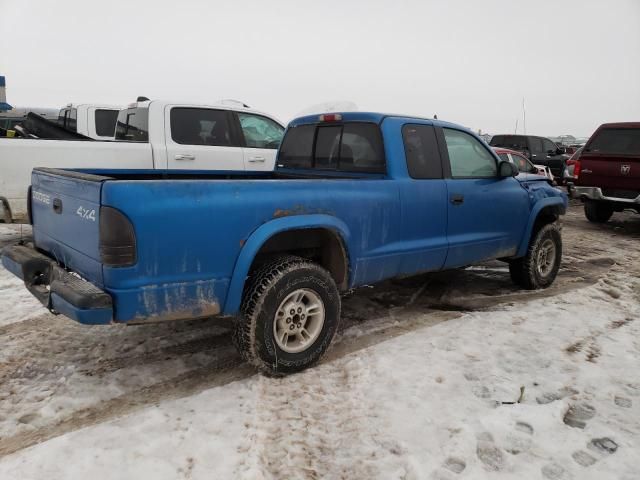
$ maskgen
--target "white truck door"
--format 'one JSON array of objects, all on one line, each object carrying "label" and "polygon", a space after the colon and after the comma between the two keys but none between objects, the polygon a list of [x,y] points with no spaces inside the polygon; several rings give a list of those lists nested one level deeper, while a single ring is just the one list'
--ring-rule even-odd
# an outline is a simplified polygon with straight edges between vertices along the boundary
[{"label": "white truck door", "polygon": [[244,171],[243,150],[236,135],[233,135],[231,126],[233,121],[232,112],[224,109],[184,105],[170,105],[165,108],[165,138],[169,170],[207,170]]},{"label": "white truck door", "polygon": [[275,121],[265,116],[253,113],[239,112],[234,112],[238,120],[241,132],[244,138],[244,155],[245,169],[249,171],[270,171],[274,169],[276,154],[284,133],[285,128]]}]

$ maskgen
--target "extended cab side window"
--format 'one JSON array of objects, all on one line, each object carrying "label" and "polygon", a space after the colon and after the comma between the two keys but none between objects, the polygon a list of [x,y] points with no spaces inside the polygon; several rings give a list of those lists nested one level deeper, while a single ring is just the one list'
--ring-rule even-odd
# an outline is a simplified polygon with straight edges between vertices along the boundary
[{"label": "extended cab side window", "polygon": [[457,130],[443,128],[450,164],[452,178],[489,178],[497,176],[497,167],[496,160],[484,146],[480,141],[467,133]]},{"label": "extended cab side window", "polygon": [[274,121],[265,117],[259,115],[243,113],[238,112],[237,114],[245,141],[245,146],[249,148],[256,148],[277,149],[281,142],[284,132],[284,128]]},{"label": "extended cab side window", "polygon": [[410,176],[415,179],[435,179],[442,178],[442,166],[435,133],[433,126],[425,125],[408,124],[403,126],[402,131],[403,140],[407,165]]},{"label": "extended cab side window", "polygon": [[177,107],[171,109],[170,118],[171,137],[176,143],[186,145],[229,146],[233,146],[232,142],[228,117],[228,112],[225,110],[220,110],[201,108]]}]

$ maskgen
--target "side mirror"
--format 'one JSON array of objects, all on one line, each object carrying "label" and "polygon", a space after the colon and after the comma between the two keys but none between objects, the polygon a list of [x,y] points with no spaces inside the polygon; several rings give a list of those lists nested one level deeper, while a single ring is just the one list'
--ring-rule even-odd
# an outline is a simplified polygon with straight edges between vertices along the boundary
[{"label": "side mirror", "polygon": [[501,161],[498,167],[499,177],[502,178],[514,177],[518,175],[519,171],[518,167],[514,164],[510,162],[506,161]]}]

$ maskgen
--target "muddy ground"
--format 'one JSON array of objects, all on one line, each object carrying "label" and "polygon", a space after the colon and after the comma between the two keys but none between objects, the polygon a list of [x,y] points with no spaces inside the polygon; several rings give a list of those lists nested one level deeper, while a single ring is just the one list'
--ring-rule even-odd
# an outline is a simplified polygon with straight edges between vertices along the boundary
[{"label": "muddy ground", "polygon": [[[43,314],[0,327],[0,457],[74,430],[106,421],[160,401],[189,396],[200,391],[254,375],[254,371],[243,363],[231,344],[229,320],[199,320],[152,325],[87,327],[41,310]],[[342,329],[323,363],[385,340],[458,317],[464,312],[482,310],[575,291],[578,302],[580,290],[604,277],[611,268],[622,266],[640,274],[640,215],[629,213],[616,214],[607,225],[595,225],[587,222],[578,203],[573,203],[563,222],[564,253],[562,267],[556,283],[546,291],[523,292],[512,285],[505,263],[491,262],[465,269],[391,281],[347,293],[344,298]],[[19,239],[19,228],[0,238],[0,248]],[[610,295],[615,299],[616,289],[612,284]]]}]

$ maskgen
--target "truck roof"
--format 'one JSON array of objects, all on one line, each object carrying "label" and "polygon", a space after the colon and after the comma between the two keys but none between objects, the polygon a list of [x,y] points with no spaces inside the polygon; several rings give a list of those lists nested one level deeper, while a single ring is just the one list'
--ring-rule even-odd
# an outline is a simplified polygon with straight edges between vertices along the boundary
[{"label": "truck roof", "polygon": [[600,125],[599,129],[604,128],[640,128],[640,122],[616,122],[614,123],[607,123]]},{"label": "truck roof", "polygon": [[228,110],[258,114],[276,121],[282,125],[286,125],[286,124],[270,113],[265,112],[248,107],[244,107],[241,102],[233,105],[213,102],[214,103],[209,103],[193,101],[159,100],[145,100],[147,101],[132,102],[123,107],[123,109],[138,108],[149,108],[151,104],[153,104],[163,110],[166,105],[177,105],[198,108],[213,108],[223,110]]},{"label": "truck roof", "polygon": [[79,103],[71,102],[59,108],[61,110],[67,108],[79,108],[84,107],[91,108],[114,109],[120,110],[124,107],[120,105],[115,105],[95,103]]},{"label": "truck roof", "polygon": [[462,128],[469,131],[469,129],[457,124],[436,119],[411,115],[385,113],[377,112],[333,112],[329,113],[320,113],[311,115],[307,115],[293,119],[288,126],[293,126],[312,123],[319,123],[321,115],[341,115],[343,121],[355,121],[380,123],[386,118],[392,117],[395,118],[414,119],[422,122],[426,121],[436,126]]}]

